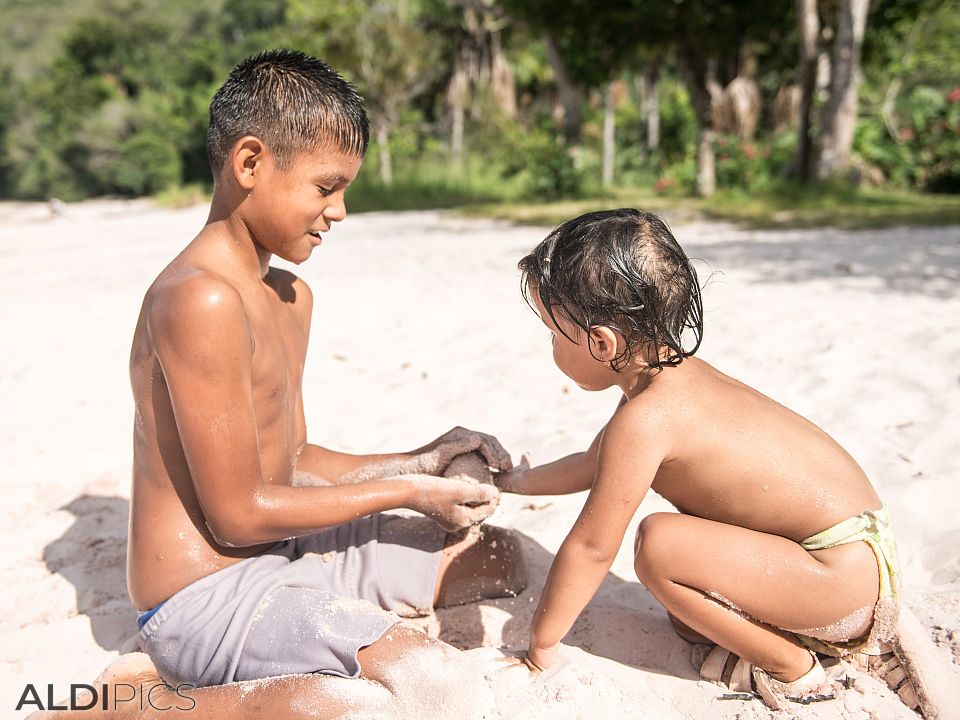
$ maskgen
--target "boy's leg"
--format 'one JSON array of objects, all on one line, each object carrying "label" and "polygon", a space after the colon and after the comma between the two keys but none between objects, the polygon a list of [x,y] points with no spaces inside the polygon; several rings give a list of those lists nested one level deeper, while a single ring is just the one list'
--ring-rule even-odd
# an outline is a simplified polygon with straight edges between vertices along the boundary
[{"label": "boy's leg", "polygon": [[[865,543],[854,543],[812,553],[788,539],[687,515],[657,512],[643,520],[638,531],[635,566],[639,579],[680,623],[763,669],[775,678],[789,683],[810,670],[811,655],[792,634],[779,628],[824,628],[855,611],[876,602],[879,591],[879,572],[873,552]],[[868,632],[870,618],[865,627],[854,629],[853,638]]]},{"label": "boy's leg", "polygon": [[[430,717],[436,715],[436,708],[444,708],[444,716],[468,718],[480,715],[485,705],[484,694],[489,691],[483,677],[490,672],[509,667],[510,661],[487,660],[478,663],[476,654],[464,653],[410,628],[397,624],[374,643],[362,649],[358,655],[365,681],[317,674],[284,676],[176,692],[165,687],[152,662],[142,653],[125,655],[110,665],[92,685],[99,688],[105,683],[114,688],[120,685],[144,689],[136,697],[119,704],[116,710],[103,711],[98,706],[82,713],[84,719],[201,720],[260,720],[267,717],[279,720],[337,718],[348,712],[371,718]],[[34,713],[28,720],[62,720],[79,717],[75,711]]]},{"label": "boy's leg", "polygon": [[490,525],[481,525],[478,533],[468,532],[450,533],[442,553],[434,597],[434,607],[445,607],[464,604],[490,598],[516,596],[526,587],[527,577],[522,547],[514,534],[509,530]]}]

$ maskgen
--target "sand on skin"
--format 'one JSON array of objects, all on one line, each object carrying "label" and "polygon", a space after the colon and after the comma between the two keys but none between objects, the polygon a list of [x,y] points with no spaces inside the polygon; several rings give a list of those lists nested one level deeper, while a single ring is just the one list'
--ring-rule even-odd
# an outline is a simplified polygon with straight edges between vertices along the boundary
[{"label": "sand on skin", "polygon": [[[131,649],[135,624],[123,587],[132,412],[126,369],[130,338],[143,293],[157,272],[206,219],[205,207],[165,211],[145,202],[96,201],[72,206],[54,219],[43,204],[0,205],[0,388],[5,406],[0,442],[4,465],[0,551],[0,704],[12,710],[28,681],[66,694],[69,683],[90,680],[120,650]],[[940,645],[943,662],[960,663],[960,498],[953,488],[960,466],[955,450],[960,422],[960,228],[900,228],[856,233],[831,230],[751,232],[720,223],[687,223],[674,229],[706,279],[704,358],[814,420],[843,443],[873,479],[891,512],[903,558],[907,602]],[[429,212],[351,215],[298,270],[314,289],[316,309],[304,390],[310,438],[342,450],[372,452],[413,447],[459,424],[497,434],[515,456],[530,450],[536,463],[585,448],[618,401],[614,391],[590,395],[578,390],[552,366],[546,331],[520,299],[516,262],[546,231]],[[688,661],[689,646],[672,633],[662,610],[635,579],[627,542],[600,591],[570,634],[563,662],[533,683],[505,677],[494,681],[494,716],[539,719],[616,716],[630,718],[768,718],[758,702],[721,701],[719,689],[697,681]],[[519,597],[441,611],[433,628],[461,648],[488,644],[520,651],[548,564],[582,505],[582,496],[526,498],[506,495],[491,521],[521,531],[532,571],[531,589]],[[857,689],[803,711],[811,718],[914,718],[883,686],[857,675]],[[663,499],[651,494],[636,517],[668,509]]]}]

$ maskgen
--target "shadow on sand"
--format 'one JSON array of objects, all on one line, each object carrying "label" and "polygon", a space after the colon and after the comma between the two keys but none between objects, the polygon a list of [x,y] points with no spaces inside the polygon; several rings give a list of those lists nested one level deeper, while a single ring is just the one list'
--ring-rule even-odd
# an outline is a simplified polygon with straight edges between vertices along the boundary
[{"label": "shadow on sand", "polygon": [[[664,609],[638,581],[629,582],[609,572],[594,598],[577,620],[564,642],[594,655],[659,674],[696,677],[689,663],[690,645],[676,635],[669,623]],[[486,646],[501,647],[508,651],[519,653],[527,648],[529,628],[546,577],[555,555],[529,536],[513,529],[524,550],[529,582],[525,590],[516,597],[487,600],[456,607],[438,609],[439,638],[463,650]]]},{"label": "shadow on sand", "polygon": [[[76,519],[67,531],[44,549],[43,558],[49,570],[67,579],[75,587],[77,611],[89,618],[94,641],[108,651],[130,652],[136,650],[136,615],[126,595],[125,566],[129,504],[126,498],[83,494],[64,506]],[[673,633],[663,609],[639,582],[628,582],[609,572],[596,596],[577,621],[565,642],[592,654],[657,673],[674,675],[684,663],[690,647]],[[513,530],[523,547],[529,578],[528,586],[518,597],[497,599],[437,610],[439,638],[462,650],[491,645],[518,652],[526,650],[530,621],[554,555],[527,534]]]},{"label": "shadow on sand", "polygon": [[955,296],[960,285],[960,229],[954,226],[935,228],[899,227],[865,231],[847,231],[831,228],[813,230],[767,231],[719,230],[721,242],[686,242],[683,246],[690,257],[702,258],[716,269],[739,268],[755,273],[758,283],[799,282],[836,279],[863,279],[876,282],[878,291],[922,295],[942,299]]},{"label": "shadow on sand", "polygon": [[136,616],[127,596],[125,570],[129,507],[129,500],[120,497],[82,494],[62,508],[74,516],[74,522],[63,535],[46,546],[43,553],[43,559],[49,570],[67,579],[75,587],[77,612],[89,618],[93,637],[99,646],[107,650],[125,652],[135,650]]}]

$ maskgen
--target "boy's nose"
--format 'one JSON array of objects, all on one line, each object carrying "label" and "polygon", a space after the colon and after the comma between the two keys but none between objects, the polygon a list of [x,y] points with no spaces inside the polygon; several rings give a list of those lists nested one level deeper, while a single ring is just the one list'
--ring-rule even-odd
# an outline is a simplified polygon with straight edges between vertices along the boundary
[{"label": "boy's nose", "polygon": [[346,215],[346,208],[342,193],[336,199],[332,199],[330,204],[324,209],[323,214],[325,218],[332,222],[340,221],[344,219]]}]

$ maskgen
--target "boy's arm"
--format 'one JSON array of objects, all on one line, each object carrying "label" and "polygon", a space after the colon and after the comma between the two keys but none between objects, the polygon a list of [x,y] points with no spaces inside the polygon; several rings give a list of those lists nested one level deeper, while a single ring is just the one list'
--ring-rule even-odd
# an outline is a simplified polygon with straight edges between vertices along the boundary
[{"label": "boy's arm", "polygon": [[602,435],[598,451],[596,476],[582,511],[557,554],[549,573],[531,626],[529,660],[541,670],[551,663],[557,647],[599,587],[617,555],[628,525],[650,486],[667,449],[666,439],[659,423],[646,421],[644,408],[628,408],[611,419]]},{"label": "boy's arm", "polygon": [[245,546],[275,541],[311,532],[391,508],[408,507],[429,515],[446,527],[469,525],[484,510],[466,507],[466,503],[489,503],[495,490],[489,487],[433,478],[415,484],[400,478],[340,487],[295,487],[265,483],[261,474],[252,391],[252,343],[242,302],[233,286],[205,275],[184,280],[154,300],[148,320],[148,329],[167,384],[181,444],[206,523],[217,542],[229,546]]},{"label": "boy's arm", "polygon": [[320,476],[335,484],[348,484],[401,475],[439,475],[456,455],[474,451],[481,453],[489,465],[499,471],[509,469],[512,465],[508,454],[495,437],[458,427],[446,433],[427,445],[405,453],[358,455],[339,452],[304,442],[297,456],[296,470]]}]

